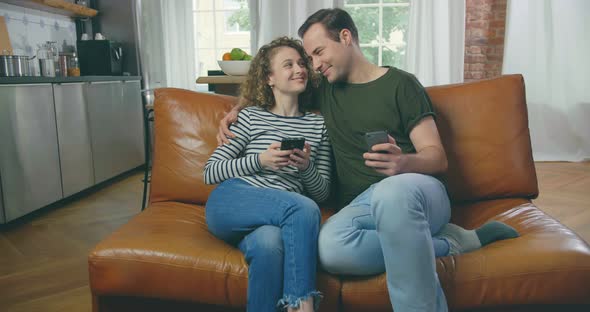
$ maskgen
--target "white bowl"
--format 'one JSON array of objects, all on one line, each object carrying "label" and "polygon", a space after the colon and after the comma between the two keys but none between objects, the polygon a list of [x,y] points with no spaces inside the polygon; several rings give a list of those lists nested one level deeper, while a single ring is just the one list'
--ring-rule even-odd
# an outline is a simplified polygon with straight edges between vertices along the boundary
[{"label": "white bowl", "polygon": [[237,60],[229,60],[227,61],[218,61],[218,63],[221,69],[225,74],[235,76],[242,76],[247,74],[250,66],[251,61]]}]

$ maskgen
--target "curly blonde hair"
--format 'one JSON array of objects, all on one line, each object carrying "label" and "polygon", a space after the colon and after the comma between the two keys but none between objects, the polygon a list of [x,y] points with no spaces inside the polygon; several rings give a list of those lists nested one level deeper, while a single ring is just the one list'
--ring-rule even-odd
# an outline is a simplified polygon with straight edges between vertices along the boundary
[{"label": "curly blonde hair", "polygon": [[244,106],[257,106],[266,109],[271,109],[276,103],[271,87],[267,84],[270,73],[272,73],[271,68],[271,61],[281,47],[289,47],[295,49],[300,55],[307,70],[308,82],[305,90],[298,96],[299,109],[302,113],[308,110],[311,105],[311,99],[312,87],[317,86],[320,77],[314,73],[311,62],[304,49],[300,40],[295,39],[284,36],[275,39],[269,43],[261,47],[252,61],[245,81],[240,88],[240,94]]}]

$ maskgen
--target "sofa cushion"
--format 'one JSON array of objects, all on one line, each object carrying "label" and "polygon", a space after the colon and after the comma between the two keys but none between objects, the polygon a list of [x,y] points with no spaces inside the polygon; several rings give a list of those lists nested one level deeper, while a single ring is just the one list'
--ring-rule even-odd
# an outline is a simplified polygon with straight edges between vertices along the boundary
[{"label": "sofa cushion", "polygon": [[[208,232],[205,220],[204,207],[195,205],[170,202],[153,203],[144,211],[100,243],[89,256],[90,285],[94,295],[104,295],[131,296],[189,301],[226,306],[245,307],[248,272],[247,265],[240,251],[218,239]],[[328,311],[336,311],[339,297],[340,283],[338,279],[320,272],[317,282],[318,289],[326,295],[321,307],[326,307]]]},{"label": "sofa cushion", "polygon": [[536,174],[532,157],[524,85],[522,75],[509,75],[493,79],[470,83],[431,87],[427,88],[437,115],[436,122],[448,160],[448,168],[446,178],[449,193],[453,202],[499,198],[518,197],[535,198],[538,193]]},{"label": "sofa cushion", "polygon": [[[506,199],[487,201],[454,207],[454,221],[468,228],[474,228],[491,219],[502,221],[516,228],[522,236],[518,238],[497,242],[471,253],[437,259],[437,271],[451,309],[456,310],[462,309],[531,304],[564,304],[587,303],[590,296],[590,290],[585,284],[590,278],[590,251],[587,244],[574,233],[524,199]],[[387,307],[388,296],[384,274],[367,278],[343,278],[342,297],[344,311],[390,311]],[[372,298],[369,304],[367,298]]]},{"label": "sofa cushion", "polygon": [[150,202],[175,201],[189,203],[204,204],[214,186],[204,184],[203,175],[203,167],[217,145],[216,136],[219,122],[237,101],[236,97],[194,92],[187,90],[171,88],[163,88],[155,91],[154,148],[154,156],[151,180]]}]

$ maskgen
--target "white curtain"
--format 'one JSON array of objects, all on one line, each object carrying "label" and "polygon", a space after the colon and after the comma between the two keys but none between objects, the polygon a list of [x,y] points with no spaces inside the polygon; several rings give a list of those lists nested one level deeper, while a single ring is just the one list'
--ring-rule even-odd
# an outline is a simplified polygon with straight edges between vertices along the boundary
[{"label": "white curtain", "polygon": [[[439,0],[435,1],[411,0],[409,32],[407,40],[408,45],[406,55],[406,70],[416,75],[424,86],[463,82],[465,10],[465,0]],[[343,7],[344,0],[249,0],[252,30],[252,51],[256,51],[260,46],[279,36],[284,35],[298,37],[297,30],[309,15],[322,8]]]},{"label": "white curtain", "polygon": [[250,19],[252,27],[252,41],[251,45],[253,53],[261,46],[280,36],[287,36],[299,38],[297,33],[298,29],[308,17],[319,9],[326,8],[341,7],[344,0],[249,0],[250,14]]},{"label": "white curtain", "polygon": [[424,86],[428,86],[463,82],[465,11],[465,0],[438,0],[434,1],[418,0],[411,0],[406,56],[406,70],[414,74]]},{"label": "white curtain", "polygon": [[176,0],[172,1],[161,1],[162,20],[163,32],[163,41],[166,69],[166,76],[167,86],[192,90],[196,91],[197,87],[196,83],[197,73],[196,67],[197,47],[195,46],[193,21],[192,0]]},{"label": "white curtain", "polygon": [[164,49],[162,45],[163,38],[161,9],[159,1],[147,0],[137,0],[136,5],[136,19],[139,45],[139,52],[141,61],[142,77],[144,81],[144,86],[147,90],[166,86],[166,78],[164,58]]},{"label": "white curtain", "polygon": [[589,56],[590,46],[590,0],[519,0],[508,2],[507,20],[503,70],[503,74],[518,73],[524,74],[533,154],[535,161],[579,161],[590,158],[590,60]]},{"label": "white curtain", "polygon": [[147,88],[172,87],[194,90],[198,87],[195,82],[197,75],[196,66],[197,58],[194,36],[192,5],[192,0],[176,0],[172,1],[156,0],[139,0],[140,50],[142,61],[142,70],[144,74],[144,80],[147,76]]}]

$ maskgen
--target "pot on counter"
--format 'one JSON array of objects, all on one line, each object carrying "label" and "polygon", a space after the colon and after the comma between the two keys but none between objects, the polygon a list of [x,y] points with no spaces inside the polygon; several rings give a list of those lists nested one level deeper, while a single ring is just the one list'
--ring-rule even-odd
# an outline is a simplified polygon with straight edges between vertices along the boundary
[{"label": "pot on counter", "polygon": [[46,77],[56,77],[56,70],[55,61],[52,59],[39,59],[39,64],[40,72],[41,76]]},{"label": "pot on counter", "polygon": [[35,57],[22,56],[16,55],[0,55],[0,77],[17,77],[30,76],[30,68],[29,61]]}]

